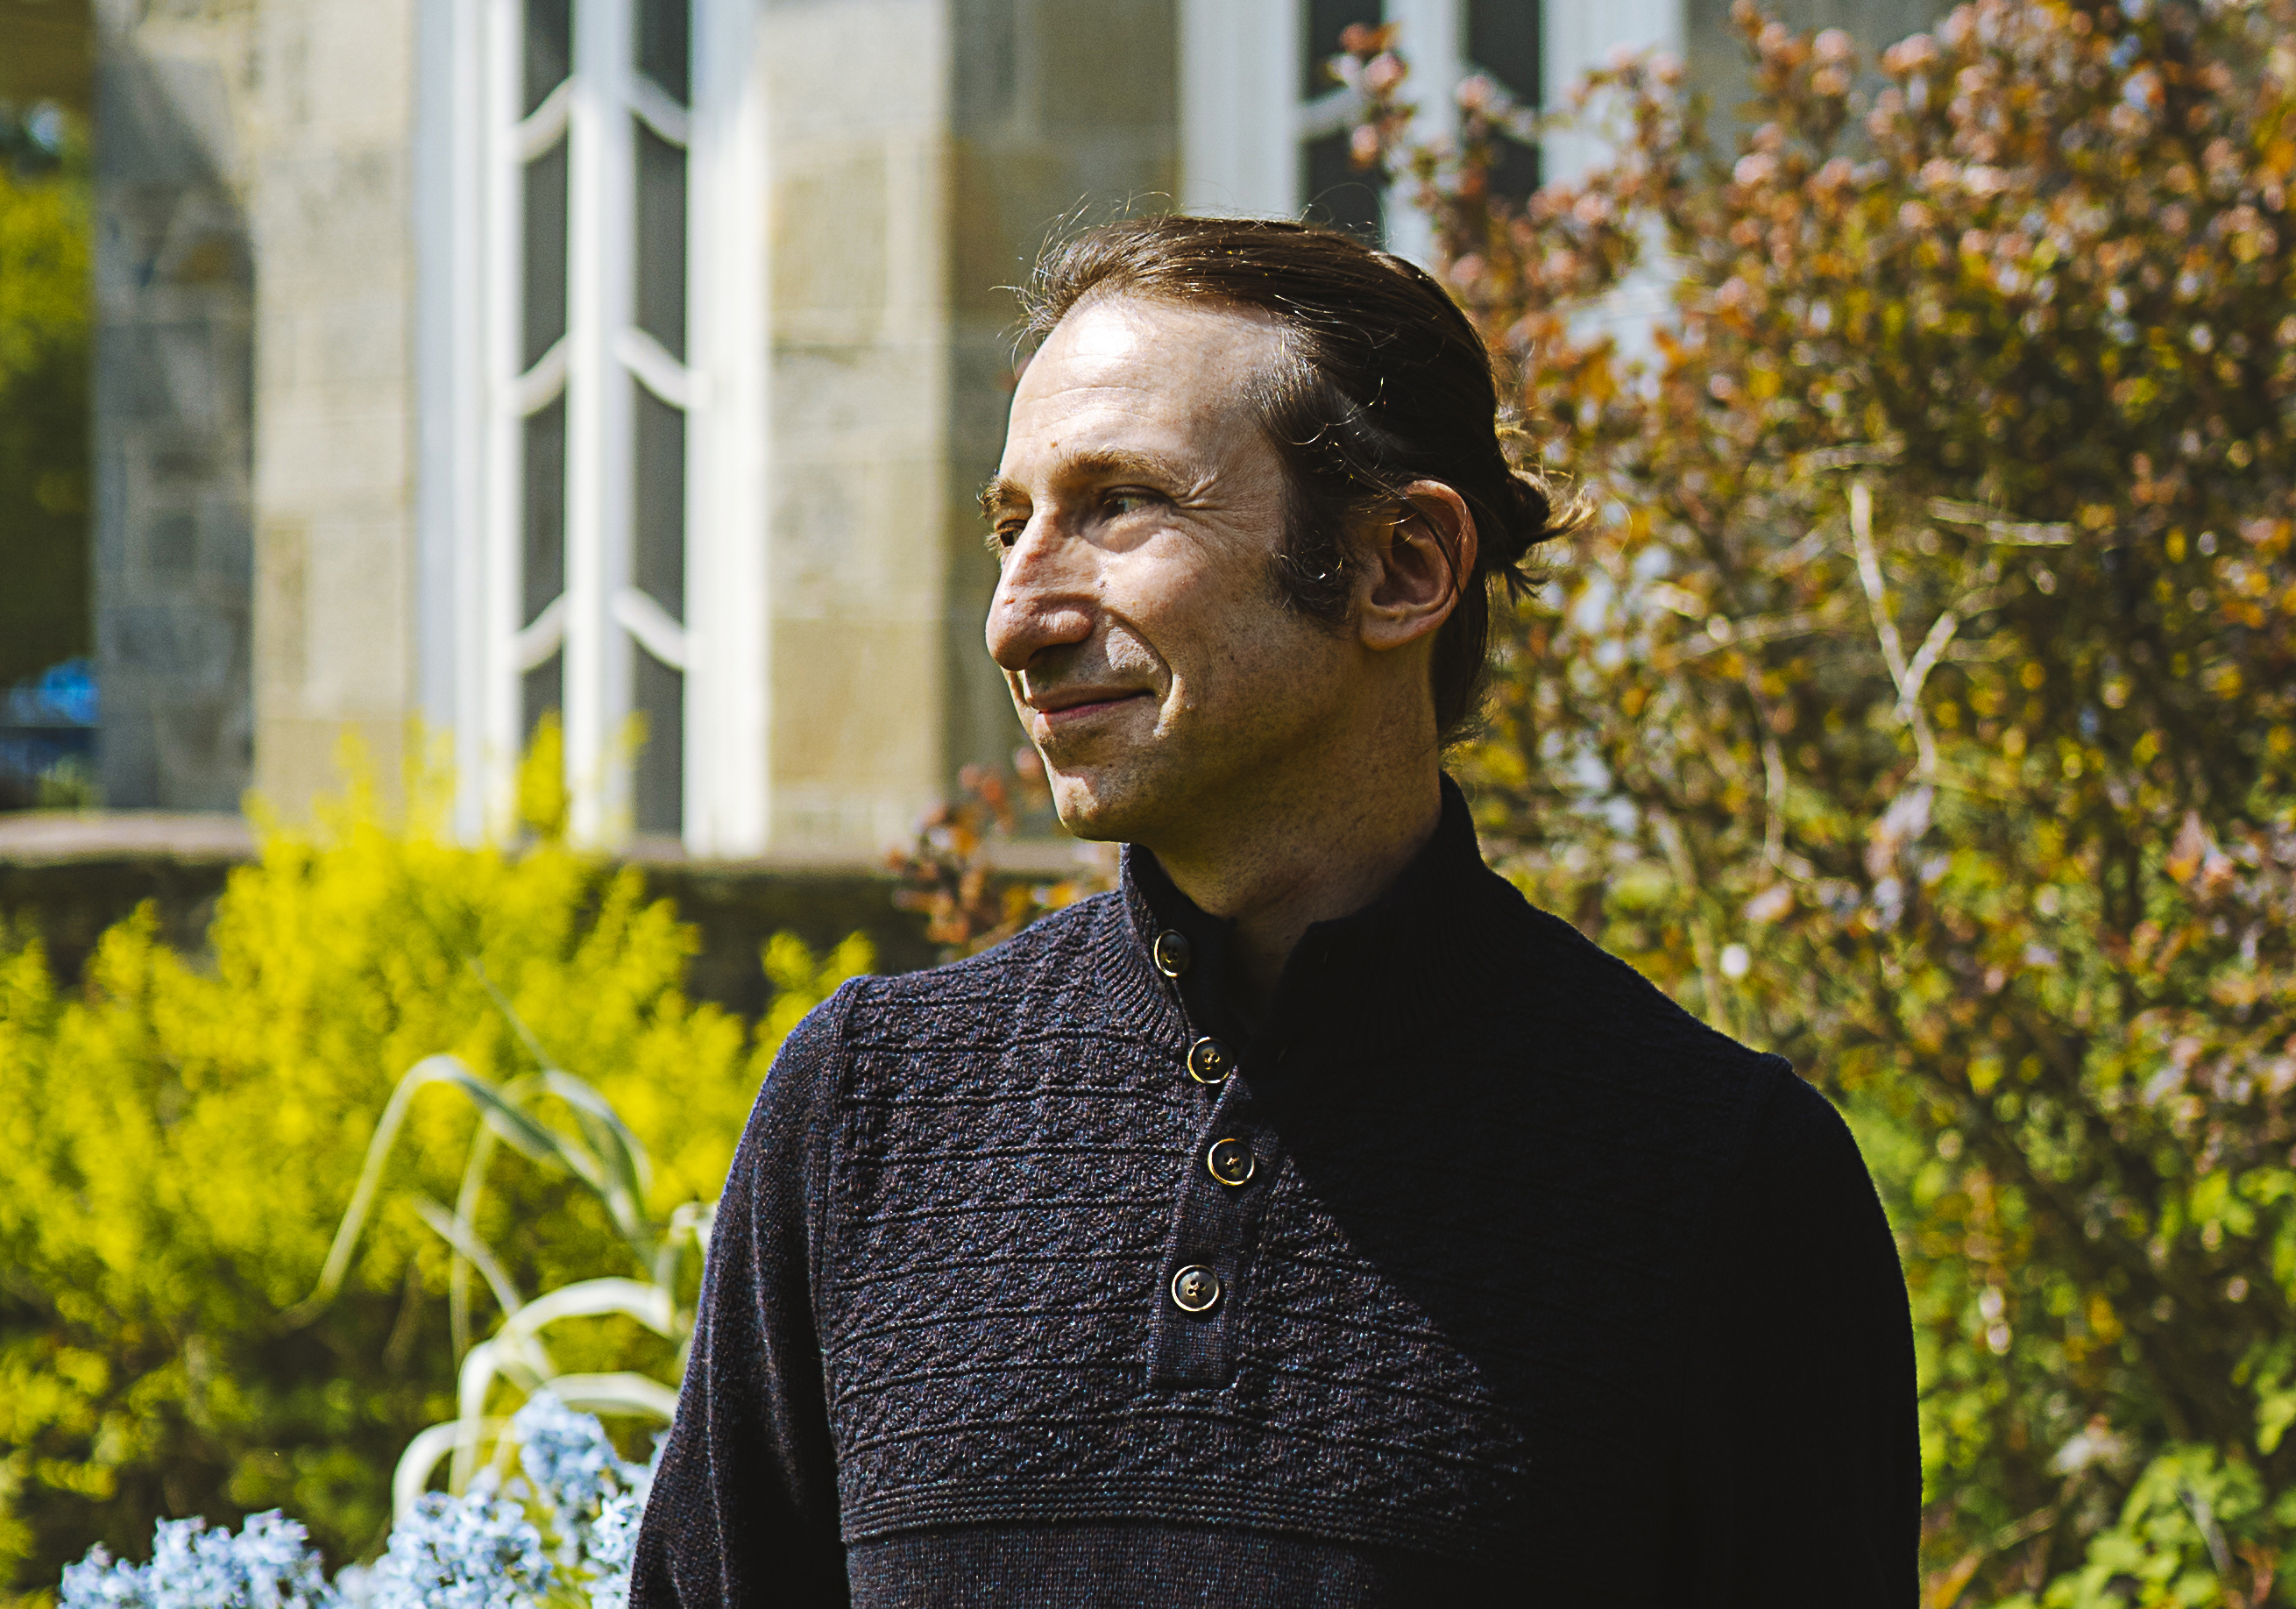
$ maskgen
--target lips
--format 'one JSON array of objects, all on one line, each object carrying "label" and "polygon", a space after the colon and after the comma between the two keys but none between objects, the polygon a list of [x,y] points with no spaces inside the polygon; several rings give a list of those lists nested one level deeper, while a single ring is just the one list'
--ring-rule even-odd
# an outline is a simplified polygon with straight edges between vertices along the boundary
[{"label": "lips", "polygon": [[1054,690],[1028,701],[1030,708],[1049,725],[1057,726],[1090,718],[1126,703],[1149,696],[1144,690],[1135,688],[1083,688]]}]

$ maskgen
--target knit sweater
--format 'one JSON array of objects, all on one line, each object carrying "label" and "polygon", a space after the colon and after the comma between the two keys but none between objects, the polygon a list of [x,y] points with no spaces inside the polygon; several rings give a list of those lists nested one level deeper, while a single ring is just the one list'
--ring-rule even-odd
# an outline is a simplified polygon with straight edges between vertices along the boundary
[{"label": "knit sweater", "polygon": [[1911,1326],[1894,1242],[1846,1125],[1787,1064],[1713,1033],[1483,866],[1464,800],[1448,783],[1437,834],[1385,896],[1354,915],[1308,929],[1260,1014],[1247,1022],[1222,994],[1230,927],[1191,906],[1144,851],[1128,850],[1121,889],[1045,919],[986,956],[922,973],[850,981],[783,1047],[737,1152],[714,1228],[687,1377],[638,1543],[633,1605],[1362,1605],[1436,1602],[1851,1608],[1915,1604],[1919,1476]]}]

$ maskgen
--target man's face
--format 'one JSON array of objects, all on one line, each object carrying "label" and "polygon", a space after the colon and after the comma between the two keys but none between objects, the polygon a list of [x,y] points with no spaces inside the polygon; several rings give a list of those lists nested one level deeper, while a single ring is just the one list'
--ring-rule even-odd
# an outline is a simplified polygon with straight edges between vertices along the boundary
[{"label": "man's face", "polygon": [[1217,831],[1230,812],[1255,809],[1297,760],[1308,762],[1343,702],[1349,645],[1283,606],[1270,569],[1282,543],[1285,488],[1281,464],[1246,403],[1249,382],[1280,356],[1278,326],[1261,315],[1115,297],[1086,302],[1063,319],[1029,365],[1016,390],[1001,470],[986,499],[1000,546],[1002,572],[987,625],[988,645],[1007,677],[1017,711],[1046,761],[1061,820],[1081,837],[1150,843]]}]

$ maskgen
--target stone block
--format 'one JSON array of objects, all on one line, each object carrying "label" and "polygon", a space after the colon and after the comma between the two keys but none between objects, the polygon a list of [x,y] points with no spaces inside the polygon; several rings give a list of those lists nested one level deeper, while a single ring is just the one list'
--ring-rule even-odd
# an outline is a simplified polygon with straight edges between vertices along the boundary
[{"label": "stone block", "polygon": [[836,0],[832,4],[771,8],[767,16],[759,55],[775,147],[781,150],[805,137],[841,137],[906,128],[930,135],[941,127],[947,95],[946,0]]},{"label": "stone block", "polygon": [[407,606],[411,564],[406,528],[399,520],[313,521],[308,528],[304,614],[304,701],[315,714],[401,718],[412,709],[411,665],[414,636]]},{"label": "stone block", "polygon": [[395,816],[403,805],[406,763],[410,729],[407,722],[396,717],[357,718],[265,714],[258,728],[253,792],[263,809],[291,823],[309,819],[316,802],[342,796],[356,780],[370,784],[386,817]]},{"label": "stone block", "polygon": [[940,725],[941,663],[934,625],[846,617],[832,620],[782,620],[773,628],[769,670],[773,693],[769,743],[775,788],[807,784],[873,793],[931,795],[941,786]]},{"label": "stone block", "polygon": [[885,157],[879,148],[865,146],[821,152],[816,163],[786,174],[775,181],[767,234],[772,243],[772,296],[777,336],[867,340],[882,322],[886,288],[887,209]]},{"label": "stone block", "polygon": [[[245,674],[247,662],[247,607],[194,601],[154,601],[108,609],[99,624],[99,653],[117,668],[119,681],[142,680],[172,696],[206,698],[226,695]],[[113,678],[108,677],[104,684],[107,727],[113,712]]]},{"label": "stone block", "polygon": [[789,464],[779,480],[770,595],[776,620],[877,617],[921,621],[939,616],[946,566],[934,535],[941,494],[940,466],[911,446],[906,458],[887,452]]},{"label": "stone block", "polygon": [[931,382],[940,370],[939,355],[935,344],[883,342],[819,344],[777,341],[770,357],[771,418],[782,463],[864,446],[874,451],[880,443],[929,442],[937,439],[942,400]]}]

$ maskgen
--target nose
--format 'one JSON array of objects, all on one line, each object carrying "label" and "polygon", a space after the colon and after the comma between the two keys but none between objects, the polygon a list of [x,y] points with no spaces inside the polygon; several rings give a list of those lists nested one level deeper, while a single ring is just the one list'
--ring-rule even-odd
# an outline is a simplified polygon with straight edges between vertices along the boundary
[{"label": "nose", "polygon": [[1093,633],[1095,613],[1090,569],[1075,551],[1079,544],[1061,540],[1040,513],[1006,552],[986,623],[986,644],[992,657],[1004,670],[1016,674],[1026,670],[1046,651],[1086,642]]}]

